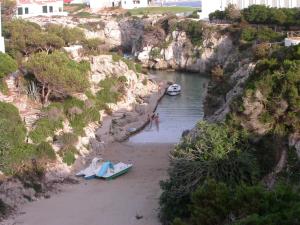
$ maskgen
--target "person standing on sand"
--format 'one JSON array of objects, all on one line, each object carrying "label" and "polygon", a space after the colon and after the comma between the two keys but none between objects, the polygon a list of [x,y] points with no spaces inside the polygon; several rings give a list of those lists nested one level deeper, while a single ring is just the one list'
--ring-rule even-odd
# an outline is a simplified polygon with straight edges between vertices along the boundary
[{"label": "person standing on sand", "polygon": [[148,119],[147,119],[149,122],[149,128],[150,130],[152,126],[153,114],[151,117],[150,114],[148,114]]},{"label": "person standing on sand", "polygon": [[154,116],[155,124],[158,132],[159,130],[159,114],[158,113]]}]

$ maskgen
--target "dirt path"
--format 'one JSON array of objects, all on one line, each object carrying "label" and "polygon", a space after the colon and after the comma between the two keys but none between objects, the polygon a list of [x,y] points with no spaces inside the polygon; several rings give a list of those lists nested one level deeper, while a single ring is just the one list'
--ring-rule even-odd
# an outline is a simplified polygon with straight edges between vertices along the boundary
[{"label": "dirt path", "polygon": [[[148,144],[144,145],[124,143],[115,143],[108,147],[104,154],[103,158],[115,161],[121,161],[134,164],[133,169],[127,174],[115,180],[109,181],[97,180],[83,181],[79,184],[66,186],[61,193],[53,196],[49,199],[44,199],[24,205],[21,209],[21,213],[11,220],[11,224],[18,225],[20,224],[25,225],[159,225],[158,214],[158,199],[161,191],[159,185],[159,181],[166,178],[168,165],[168,154],[173,144]],[[137,220],[136,215],[143,216]]]}]

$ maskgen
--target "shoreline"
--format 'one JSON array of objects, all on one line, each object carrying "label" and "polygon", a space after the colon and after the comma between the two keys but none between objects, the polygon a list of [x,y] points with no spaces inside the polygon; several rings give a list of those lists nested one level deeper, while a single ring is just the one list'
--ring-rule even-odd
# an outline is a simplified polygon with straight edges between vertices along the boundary
[{"label": "shoreline", "polygon": [[[136,123],[129,123],[124,125],[125,131],[129,126],[135,125],[137,129],[136,132],[122,132],[122,140],[115,140],[115,136],[109,133],[110,125],[112,122],[114,113],[118,113],[123,108],[120,107],[110,115],[105,116],[102,121],[102,125],[106,122],[109,126],[102,126],[98,127],[94,130],[95,134],[100,131],[104,134],[103,137],[106,144],[100,149],[92,149],[86,154],[82,155],[78,158],[73,166],[69,167],[68,171],[61,172],[60,170],[66,169],[64,165],[60,163],[50,164],[51,169],[46,172],[46,181],[40,181],[46,188],[42,193],[32,197],[29,202],[23,195],[21,201],[19,198],[14,207],[2,220],[0,218],[0,224],[7,224],[5,220],[9,220],[19,214],[24,206],[25,207],[32,202],[36,202],[44,200],[63,192],[64,186],[72,186],[78,183],[84,183],[75,177],[74,173],[90,163],[91,159],[96,156],[102,156],[107,155],[107,152],[111,146],[118,144],[122,145],[126,145],[126,140],[133,134],[142,130],[148,123],[147,117],[148,113],[154,112],[165,93],[167,86],[167,81],[159,80],[154,82],[159,87],[157,92],[151,92],[151,94],[145,97],[150,99],[146,109],[145,113],[139,116]],[[26,193],[27,189],[20,187],[19,181],[14,178],[9,178],[1,184],[5,183],[10,188],[7,193],[12,193],[16,189],[14,188],[23,189],[19,191]]]},{"label": "shoreline", "polygon": [[173,148],[173,144],[131,144],[127,142],[120,143],[116,142],[110,144],[103,153],[104,158],[108,158],[113,162],[121,161],[125,163],[133,163],[133,168],[128,173],[116,179],[109,181],[98,179],[87,180],[81,179],[78,184],[64,184],[59,193],[53,195],[47,199],[41,199],[22,205],[17,212],[11,215],[8,219],[3,221],[0,225],[36,225],[40,224],[47,225],[81,225],[85,224],[94,225],[104,224],[117,225],[161,225],[158,216],[160,190],[159,181],[167,178],[167,169],[169,165],[169,151]]}]

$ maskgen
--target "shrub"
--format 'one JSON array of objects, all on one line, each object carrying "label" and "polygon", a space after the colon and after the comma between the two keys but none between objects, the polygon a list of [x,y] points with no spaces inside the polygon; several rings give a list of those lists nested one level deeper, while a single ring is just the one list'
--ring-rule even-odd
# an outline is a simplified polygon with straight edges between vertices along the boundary
[{"label": "shrub", "polygon": [[269,55],[271,46],[267,43],[260,43],[262,44],[258,44],[253,47],[253,55],[255,58],[256,59],[261,59],[265,58]]},{"label": "shrub", "polygon": [[91,39],[87,39],[83,41],[83,46],[85,50],[85,53],[89,55],[97,55],[101,53],[100,50],[99,46],[104,43],[103,42],[103,41],[98,38],[93,38]]},{"label": "shrub", "polygon": [[71,147],[65,148],[63,149],[62,154],[61,152],[63,158],[63,162],[67,164],[68,166],[72,165],[75,161],[76,160],[75,153],[77,153],[77,149],[73,146],[69,146]]},{"label": "shrub", "polygon": [[203,38],[203,34],[204,26],[202,22],[201,21],[197,21],[186,20],[179,22],[177,25],[177,29],[181,30],[186,32],[186,33],[189,37],[193,45],[194,44],[196,46],[201,46],[202,44]]},{"label": "shrub", "polygon": [[148,79],[146,77],[144,80],[143,78],[142,84],[146,86],[148,83]]},{"label": "shrub", "polygon": [[72,28],[67,27],[62,25],[53,24],[49,24],[46,28],[46,31],[51,34],[54,34],[64,40],[65,44],[68,45],[77,44],[82,42],[85,40],[85,36],[84,32],[80,29],[76,27]]},{"label": "shrub", "polygon": [[[37,120],[34,126],[34,129],[29,133],[29,137],[31,138],[34,143],[39,143],[43,141],[48,137],[52,137],[55,131],[63,127],[63,115],[60,110],[60,109],[55,106],[51,105],[44,109],[46,116],[41,118]],[[51,116],[47,116],[48,113],[51,112],[53,113],[55,110],[55,113]]]},{"label": "shrub", "polygon": [[26,68],[33,73],[37,80],[41,83],[42,87],[42,91],[41,96],[44,104],[48,102],[49,96],[53,95],[56,97],[65,97],[65,96],[75,92],[84,92],[89,86],[87,75],[89,71],[89,64],[83,61],[79,63],[69,59],[66,53],[56,51],[49,55],[43,52],[31,56],[26,64]]},{"label": "shrub", "polygon": [[19,145],[19,144],[24,142],[26,134],[26,129],[22,120],[20,116],[19,117],[19,112],[17,108],[13,105],[8,103],[0,102],[0,145],[1,143],[0,150],[0,155],[4,154],[4,151],[9,150],[9,149]]},{"label": "shrub", "polygon": [[14,19],[5,24],[4,31],[5,36],[8,40],[8,44],[7,46],[9,54],[10,54],[16,58],[18,57],[19,53],[26,56],[35,52],[44,51],[49,52],[55,49],[59,49],[64,46],[64,41],[60,37],[55,34],[43,31],[39,25],[34,23],[23,20],[18,19]]},{"label": "shrub", "polygon": [[58,139],[64,146],[64,148],[72,146],[78,141],[78,136],[76,134],[72,133],[64,133],[59,136],[58,135]]},{"label": "shrub", "polygon": [[283,224],[291,225],[298,224],[300,218],[299,213],[300,208],[299,203],[300,199],[300,195],[288,185],[279,185],[273,190],[269,190],[259,185],[252,186],[240,185],[235,188],[231,189],[223,183],[219,183],[213,180],[209,180],[199,187],[192,196],[192,203],[191,207],[192,215],[190,220],[192,225],[212,225],[231,224],[235,225],[258,224],[266,224],[268,225]]},{"label": "shrub", "polygon": [[14,72],[18,69],[16,61],[13,59],[8,55],[0,52],[0,79],[2,79],[7,75],[13,72]]},{"label": "shrub", "polygon": [[215,81],[222,81],[224,78],[224,72],[223,68],[219,65],[218,65],[214,67],[211,72],[212,78]]},{"label": "shrub", "polygon": [[47,142],[44,141],[42,142],[38,145],[37,145],[36,149],[37,147],[37,152],[36,154],[38,158],[44,158],[50,160],[54,160],[56,159],[56,155],[54,150],[51,145]]},{"label": "shrub", "polygon": [[188,18],[192,18],[199,19],[198,10],[193,11],[189,16],[188,14]]},{"label": "shrub", "polygon": [[193,191],[207,179],[210,178],[225,182],[227,185],[232,186],[243,182],[252,183],[256,181],[258,174],[256,161],[253,155],[249,150],[247,138],[246,134],[242,131],[237,132],[222,124],[210,124],[202,122],[197,125],[197,132],[196,136],[186,136],[176,148],[171,153],[172,160],[169,175],[170,179],[160,183],[163,190],[160,200],[161,210],[161,218],[164,222],[173,220],[176,216],[185,217],[189,217],[189,211],[187,206],[190,202],[190,196]]}]

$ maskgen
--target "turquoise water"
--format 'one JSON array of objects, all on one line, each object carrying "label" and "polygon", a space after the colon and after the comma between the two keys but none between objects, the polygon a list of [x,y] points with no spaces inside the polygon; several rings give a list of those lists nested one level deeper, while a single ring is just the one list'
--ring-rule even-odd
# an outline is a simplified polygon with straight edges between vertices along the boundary
[{"label": "turquoise water", "polygon": [[128,142],[137,143],[177,143],[180,139],[183,131],[189,129],[193,128],[198,121],[203,119],[204,114],[203,110],[204,90],[210,80],[202,75],[183,72],[177,72],[155,71],[148,76],[157,77],[180,84],[183,92],[177,96],[164,96],[157,108],[156,113],[159,113],[160,122],[158,127],[153,121],[152,126],[148,125],[144,130],[130,138]]}]

